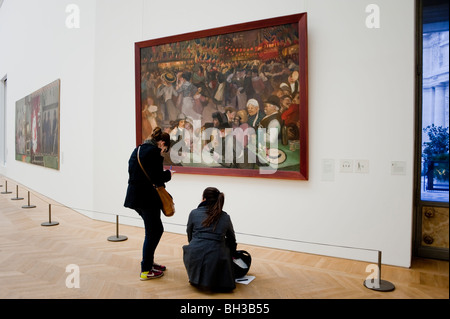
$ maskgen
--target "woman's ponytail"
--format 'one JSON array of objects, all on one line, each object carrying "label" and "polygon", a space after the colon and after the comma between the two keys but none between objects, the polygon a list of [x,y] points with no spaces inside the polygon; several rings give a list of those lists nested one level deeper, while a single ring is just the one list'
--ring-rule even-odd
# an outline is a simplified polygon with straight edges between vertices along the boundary
[{"label": "woman's ponytail", "polygon": [[208,215],[205,219],[202,224],[203,226],[208,227],[215,223],[214,230],[223,208],[225,198],[224,193],[220,192],[217,188],[213,187],[209,187],[204,190],[203,194],[203,198],[206,200],[208,208]]},{"label": "woman's ponytail", "polygon": [[153,131],[151,137],[152,140],[156,142],[161,141],[163,141],[166,147],[167,147],[166,152],[168,152],[171,146],[170,140],[170,136],[168,133],[161,131],[163,130],[159,127],[156,127]]},{"label": "woman's ponytail", "polygon": [[153,131],[151,137],[154,141],[160,141],[162,136],[162,131],[160,127],[156,127]]}]

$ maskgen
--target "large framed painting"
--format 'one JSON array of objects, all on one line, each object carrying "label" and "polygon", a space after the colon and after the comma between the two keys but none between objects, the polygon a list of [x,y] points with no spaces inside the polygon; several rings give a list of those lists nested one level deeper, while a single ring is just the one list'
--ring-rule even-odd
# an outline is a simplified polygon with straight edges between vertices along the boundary
[{"label": "large framed painting", "polygon": [[308,106],[307,13],[297,14],[200,31],[135,43],[136,101],[136,145],[140,144],[150,137],[154,127],[160,127],[171,135],[171,150],[165,155],[164,164],[181,173],[308,180]]},{"label": "large framed painting", "polygon": [[60,104],[60,80],[58,79],[21,99],[16,101],[15,116],[15,150],[16,160],[59,170],[59,166],[60,162],[59,158]]}]

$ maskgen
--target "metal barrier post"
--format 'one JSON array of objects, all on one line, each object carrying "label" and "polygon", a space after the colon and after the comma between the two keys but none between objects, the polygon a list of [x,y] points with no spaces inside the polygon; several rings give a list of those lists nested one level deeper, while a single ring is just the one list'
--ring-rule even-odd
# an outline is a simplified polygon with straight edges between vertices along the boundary
[{"label": "metal barrier post", "polygon": [[41,226],[54,226],[59,224],[59,222],[52,221],[51,218],[51,204],[49,204],[49,220],[50,221],[41,223]]},{"label": "metal barrier post", "polygon": [[364,281],[364,285],[366,288],[378,291],[385,292],[393,291],[396,287],[391,283],[387,281],[381,279],[381,262],[382,252],[378,250],[378,274],[377,278],[373,279],[367,279]]},{"label": "metal barrier post", "polygon": [[5,191],[0,193],[3,194],[9,194],[12,192],[8,191],[8,186],[7,188],[8,185],[6,180],[5,183]]},{"label": "metal barrier post", "polygon": [[18,196],[18,185],[16,185],[16,197],[15,198],[11,198],[11,200],[22,200],[25,198],[19,197]]},{"label": "metal barrier post", "polygon": [[21,207],[24,208],[34,208],[37,206],[33,205],[30,205],[30,193],[28,190],[28,205],[25,205]]},{"label": "metal barrier post", "polygon": [[116,215],[116,235],[108,237],[108,241],[118,242],[119,241],[123,241],[127,240],[127,236],[121,235],[119,235],[119,217],[120,216]]}]

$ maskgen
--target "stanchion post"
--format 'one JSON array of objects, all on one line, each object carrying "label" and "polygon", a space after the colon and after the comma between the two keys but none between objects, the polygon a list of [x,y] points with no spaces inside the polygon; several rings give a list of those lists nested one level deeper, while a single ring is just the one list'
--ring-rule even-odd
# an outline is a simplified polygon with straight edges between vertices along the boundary
[{"label": "stanchion post", "polygon": [[8,189],[7,184],[8,186],[7,181],[5,181],[5,191],[0,193],[3,194],[10,194],[13,192],[8,191]]},{"label": "stanchion post", "polygon": [[119,241],[123,241],[127,240],[127,236],[121,235],[119,235],[119,217],[120,216],[116,215],[116,235],[115,235],[108,237],[108,241],[118,242]]},{"label": "stanchion post", "polygon": [[24,208],[33,208],[37,207],[35,205],[31,205],[30,202],[30,191],[28,191],[28,205],[25,205],[21,207]]},{"label": "stanchion post", "polygon": [[381,266],[382,252],[378,250],[378,275],[376,279],[370,280],[372,279],[367,279],[364,281],[364,285],[366,288],[378,291],[385,292],[393,291],[396,287],[391,283],[387,281],[381,279]]},{"label": "stanchion post", "polygon": [[16,185],[16,197],[15,198],[11,198],[11,200],[22,200],[25,198],[19,197],[18,196],[18,185]]},{"label": "stanchion post", "polygon": [[41,223],[41,226],[55,226],[59,224],[59,222],[52,221],[51,218],[51,204],[49,204],[49,220],[50,221]]}]

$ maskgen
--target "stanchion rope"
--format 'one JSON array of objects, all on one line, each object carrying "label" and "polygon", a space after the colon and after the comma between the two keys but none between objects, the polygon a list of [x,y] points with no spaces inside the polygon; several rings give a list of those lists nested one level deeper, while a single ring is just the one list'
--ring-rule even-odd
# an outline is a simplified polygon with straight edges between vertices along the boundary
[{"label": "stanchion rope", "polygon": [[[243,232],[235,232],[236,234],[267,239],[271,239],[276,240],[313,245],[327,246],[330,247],[349,249],[376,252],[378,252],[378,249],[365,248],[348,246],[331,244],[300,240],[296,239],[285,238],[272,236],[261,235]],[[65,205],[60,203],[50,203],[39,195],[37,195],[35,191],[31,191],[34,196],[38,198],[42,201],[53,206],[58,207],[65,208],[78,211],[84,211],[94,213],[102,214],[112,216],[116,216],[134,219],[138,220],[142,220],[140,217],[127,215],[123,215],[115,213],[110,213],[108,212],[89,209],[70,206]],[[177,223],[171,222],[167,222],[163,221],[164,224],[172,225],[177,226],[185,227],[188,225]],[[26,188],[24,188],[29,191],[31,189]]]},{"label": "stanchion rope", "polygon": [[[378,281],[373,281],[369,282],[368,280],[364,281],[364,286],[370,289],[380,291],[391,291],[395,289],[395,286],[389,282],[381,279],[381,251],[376,249],[356,247],[323,243],[277,237],[253,234],[242,232],[235,232],[236,234],[255,237],[298,243],[313,245],[325,246],[338,248],[349,249],[364,251],[377,252],[378,256],[378,266],[379,272]],[[32,191],[28,188],[24,187],[28,192],[32,192],[35,197],[48,204],[53,206],[65,208],[73,210],[84,211],[95,213],[104,214],[112,216],[116,216],[116,225],[117,233],[115,239],[113,239],[114,236],[109,237],[108,240],[115,241],[127,240],[126,236],[119,236],[118,231],[118,217],[124,217],[138,220],[142,220],[140,217],[116,214],[112,214],[107,212],[81,208],[72,207],[59,203],[50,203],[36,193],[38,192]],[[162,222],[164,224],[187,227],[187,224],[182,224],[170,222]],[[7,192],[1,192],[4,194]]]}]

